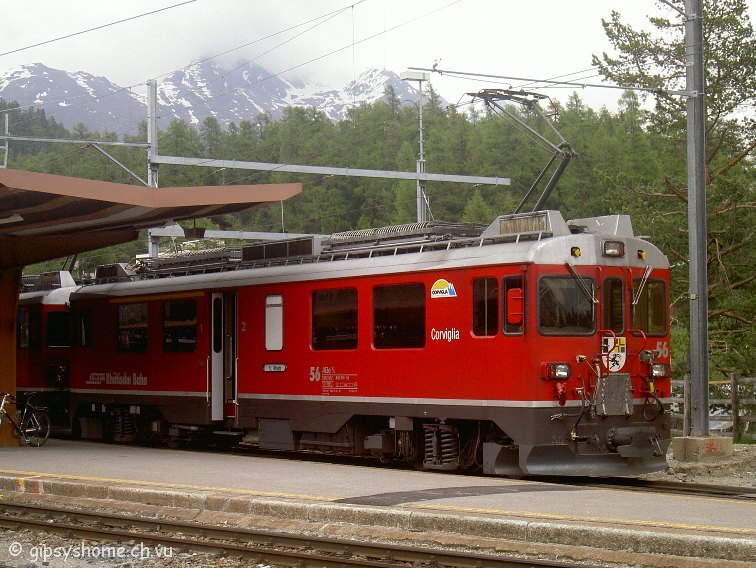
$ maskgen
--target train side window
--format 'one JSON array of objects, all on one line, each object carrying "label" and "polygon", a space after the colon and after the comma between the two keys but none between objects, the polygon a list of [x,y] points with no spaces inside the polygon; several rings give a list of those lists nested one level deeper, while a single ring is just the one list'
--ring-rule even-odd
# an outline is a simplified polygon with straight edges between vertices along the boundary
[{"label": "train side window", "polygon": [[49,312],[47,315],[46,338],[47,346],[52,348],[71,347],[73,343],[73,335],[72,320],[70,312]]},{"label": "train side window", "polygon": [[523,333],[525,326],[525,291],[523,277],[519,275],[504,278],[502,282],[503,306],[504,321],[503,322],[503,330],[505,334],[511,334],[515,335]]},{"label": "train side window", "polygon": [[498,300],[498,282],[496,278],[478,278],[473,280],[473,334],[476,336],[493,336],[497,334],[498,330],[499,298]]},{"label": "train side window", "polygon": [[616,333],[621,333],[624,328],[624,310],[625,300],[623,280],[616,278],[608,278],[603,281],[602,300],[601,306],[602,312],[602,322],[601,327],[605,330],[610,330]]},{"label": "train side window", "polygon": [[[642,290],[637,303],[633,307],[633,328],[640,330],[651,336],[662,336],[667,334],[667,294],[665,282],[660,280],[648,280]],[[633,298],[637,288],[641,283],[640,279],[634,279]]]},{"label": "train side window", "polygon": [[373,343],[375,347],[380,349],[393,348],[416,348],[425,346],[426,326],[426,305],[425,286],[421,283],[383,286],[376,286],[373,290]]},{"label": "train side window", "polygon": [[17,342],[19,349],[35,349],[40,347],[41,343],[41,317],[39,308],[33,308],[29,309],[20,309],[18,315]]},{"label": "train side window", "polygon": [[[595,320],[594,305],[592,301],[581,287],[581,282],[572,277],[544,277],[539,280],[538,295],[539,331],[546,335],[584,335],[593,333]],[[594,290],[594,284],[591,278],[582,277],[582,283]]]},{"label": "train side window", "polygon": [[312,347],[317,350],[332,349],[353,349],[357,347],[357,329],[358,323],[357,292],[355,288],[319,290],[312,292]]},{"label": "train side window", "polygon": [[213,353],[219,354],[223,352],[224,338],[224,326],[223,299],[220,297],[215,297],[212,301],[212,347]]},{"label": "train side window", "polygon": [[91,314],[89,308],[81,309],[78,315],[78,335],[79,345],[82,347],[89,347],[92,343],[92,327]]},{"label": "train side window", "polygon": [[146,352],[147,348],[148,326],[148,316],[147,303],[118,304],[117,350],[122,353],[141,353]]},{"label": "train side window", "polygon": [[196,350],[197,337],[196,300],[171,300],[163,303],[163,352],[192,352]]},{"label": "train side window", "polygon": [[283,295],[267,295],[265,303],[265,348],[269,351],[280,351],[283,347]]}]

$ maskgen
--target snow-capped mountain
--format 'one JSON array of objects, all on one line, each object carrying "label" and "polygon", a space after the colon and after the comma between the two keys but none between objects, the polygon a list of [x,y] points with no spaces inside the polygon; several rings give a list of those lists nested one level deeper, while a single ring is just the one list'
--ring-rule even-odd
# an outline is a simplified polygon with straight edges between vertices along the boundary
[{"label": "snow-capped mountain", "polygon": [[[33,107],[39,109],[44,109],[46,114],[55,118],[57,122],[70,129],[78,123],[82,123],[88,126],[90,130],[107,131],[122,133],[132,129],[146,114],[143,98],[112,83],[104,77],[97,77],[85,72],[68,72],[47,67],[41,64],[31,64],[10,70],[0,75],[0,97],[7,102],[16,102],[23,108]],[[13,131],[13,119],[11,115],[11,134]]]},{"label": "snow-capped mountain", "polygon": [[[208,116],[214,116],[224,128],[231,122],[254,121],[258,115],[267,112],[276,120],[288,106],[316,107],[333,120],[345,118],[348,108],[364,103],[371,103],[383,98],[387,83],[393,87],[399,100],[416,100],[418,95],[412,84],[400,80],[395,72],[383,70],[368,70],[342,88],[331,88],[283,78],[252,64],[234,69],[225,69],[212,60],[197,63],[171,74],[158,82],[158,101],[159,127],[164,128],[175,118],[197,126]],[[113,83],[104,77],[97,77],[84,72],[69,72],[50,68],[40,64],[29,64],[0,73],[0,97],[7,102],[15,101],[23,108],[40,108],[69,130],[81,122],[92,132],[136,133],[138,123],[147,117],[145,97]]]}]

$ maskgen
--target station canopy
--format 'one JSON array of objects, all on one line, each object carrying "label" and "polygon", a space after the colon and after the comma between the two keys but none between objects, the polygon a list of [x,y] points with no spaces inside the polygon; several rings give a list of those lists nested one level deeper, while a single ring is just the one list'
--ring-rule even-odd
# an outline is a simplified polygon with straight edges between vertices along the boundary
[{"label": "station canopy", "polygon": [[301,191],[301,184],[273,184],[154,188],[0,168],[0,270],[14,268],[136,239],[139,230],[182,220],[221,215],[287,199]]},{"label": "station canopy", "polygon": [[[0,168],[0,363],[0,391],[14,393],[16,389],[15,340],[16,316],[22,269],[27,265],[137,239],[139,230],[187,219],[221,215],[287,199],[301,191],[301,184],[245,185],[194,187],[152,188]],[[0,446],[14,442],[10,429],[6,428],[0,435]]]}]

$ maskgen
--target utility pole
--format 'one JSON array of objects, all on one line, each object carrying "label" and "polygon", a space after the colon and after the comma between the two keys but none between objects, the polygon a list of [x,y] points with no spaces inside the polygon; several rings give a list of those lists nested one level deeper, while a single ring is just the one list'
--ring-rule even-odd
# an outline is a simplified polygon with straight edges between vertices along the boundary
[{"label": "utility pole", "polygon": [[708,347],[708,327],[707,224],[705,170],[705,92],[702,0],[685,0],[685,47],[687,110],[688,219],[689,233],[689,281],[690,331],[689,353],[691,380],[691,436],[698,437],[709,436]]},{"label": "utility pole", "polygon": [[[419,99],[419,156],[417,162],[417,174],[425,173],[424,139],[423,118],[423,94],[422,85],[423,81],[429,81],[429,73],[413,71],[408,71],[401,73],[400,78],[406,81],[418,81]],[[418,178],[417,183],[417,192],[416,196],[417,202],[417,221],[418,223],[427,221],[427,216],[426,201],[427,201],[425,181]]]}]

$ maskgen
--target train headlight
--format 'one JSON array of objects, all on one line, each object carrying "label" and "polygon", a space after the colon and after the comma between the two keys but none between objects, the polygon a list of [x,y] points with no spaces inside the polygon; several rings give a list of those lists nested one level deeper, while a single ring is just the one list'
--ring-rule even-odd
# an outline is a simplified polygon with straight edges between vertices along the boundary
[{"label": "train headlight", "polygon": [[542,376],[544,379],[555,380],[566,380],[570,378],[571,374],[571,365],[568,363],[542,363]]},{"label": "train headlight", "polygon": [[653,379],[661,378],[665,378],[670,376],[670,366],[665,363],[655,363],[651,365],[651,375]]},{"label": "train headlight", "polygon": [[625,254],[624,243],[620,241],[603,241],[603,255],[609,257],[624,257]]}]

